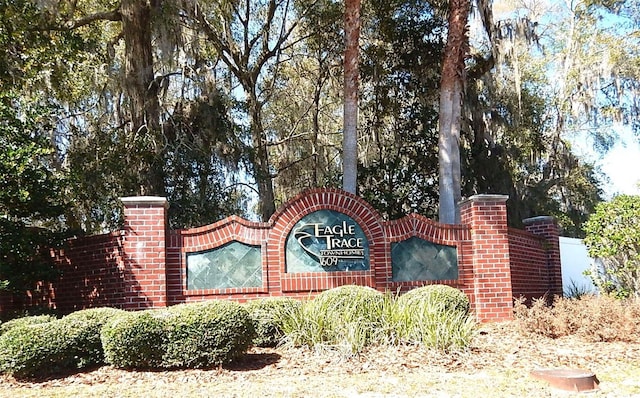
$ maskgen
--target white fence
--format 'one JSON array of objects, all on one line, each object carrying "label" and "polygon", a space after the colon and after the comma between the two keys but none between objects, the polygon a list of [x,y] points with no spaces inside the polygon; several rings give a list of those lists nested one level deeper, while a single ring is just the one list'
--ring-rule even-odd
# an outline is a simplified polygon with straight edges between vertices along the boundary
[{"label": "white fence", "polygon": [[587,249],[581,239],[563,237],[559,238],[560,247],[561,263],[563,286],[565,292],[576,289],[580,292],[593,291],[595,293],[596,289],[589,277],[584,275],[584,271],[588,270],[591,266],[593,259],[588,256]]}]

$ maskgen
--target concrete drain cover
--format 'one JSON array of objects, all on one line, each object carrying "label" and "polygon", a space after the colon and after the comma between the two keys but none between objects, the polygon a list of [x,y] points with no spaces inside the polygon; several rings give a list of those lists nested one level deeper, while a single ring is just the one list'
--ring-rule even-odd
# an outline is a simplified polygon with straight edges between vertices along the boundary
[{"label": "concrete drain cover", "polygon": [[540,370],[535,370],[530,373],[532,377],[549,382],[552,387],[568,391],[575,391],[579,392],[586,391],[590,391],[598,389],[599,382],[595,374],[589,371],[578,369],[544,369]]}]

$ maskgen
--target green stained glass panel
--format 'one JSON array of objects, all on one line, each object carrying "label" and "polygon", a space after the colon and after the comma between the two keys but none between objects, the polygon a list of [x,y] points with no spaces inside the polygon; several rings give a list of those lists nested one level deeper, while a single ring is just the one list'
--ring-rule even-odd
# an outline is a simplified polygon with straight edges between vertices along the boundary
[{"label": "green stained glass panel", "polygon": [[392,243],[391,249],[392,265],[392,281],[445,280],[453,280],[458,278],[458,273],[457,252],[456,247],[436,244],[416,237],[413,237],[400,242]]},{"label": "green stained glass panel", "polygon": [[251,287],[262,287],[262,263],[260,246],[254,246],[235,241],[211,250],[187,254],[187,289],[217,289]]}]

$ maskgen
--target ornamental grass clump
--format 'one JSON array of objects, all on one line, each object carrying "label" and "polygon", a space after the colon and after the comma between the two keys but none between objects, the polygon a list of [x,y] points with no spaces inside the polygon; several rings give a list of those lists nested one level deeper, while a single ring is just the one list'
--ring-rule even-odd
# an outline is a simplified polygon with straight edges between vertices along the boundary
[{"label": "ornamental grass clump", "polygon": [[286,335],[286,341],[295,346],[305,345],[311,347],[332,347],[351,354],[358,353],[366,346],[387,340],[384,334],[387,329],[383,323],[385,308],[388,304],[387,296],[369,287],[347,285],[322,292],[312,300],[306,302],[299,308],[292,309],[285,318],[283,329]]},{"label": "ornamental grass clump", "polygon": [[428,347],[444,350],[457,349],[467,347],[475,335],[477,323],[469,312],[470,305],[467,296],[459,290],[445,285],[430,285],[412,290],[398,297],[394,312],[395,316],[394,322],[398,340],[411,344],[421,344]]},{"label": "ornamental grass clump", "polygon": [[470,309],[470,303],[468,297],[460,290],[447,285],[428,285],[411,290],[403,294],[398,298],[399,304],[406,307],[426,303],[430,305],[440,307],[440,310],[446,312],[448,311],[459,312],[467,314]]}]

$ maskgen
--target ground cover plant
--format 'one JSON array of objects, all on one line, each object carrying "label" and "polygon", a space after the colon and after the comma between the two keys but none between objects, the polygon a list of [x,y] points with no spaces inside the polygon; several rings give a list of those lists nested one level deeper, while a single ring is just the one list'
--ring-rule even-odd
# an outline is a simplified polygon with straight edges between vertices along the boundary
[{"label": "ground cover plant", "polygon": [[[325,339],[317,345],[305,344],[250,348],[221,367],[198,369],[192,363],[167,372],[164,367],[132,370],[110,365],[50,378],[25,379],[7,374],[0,376],[0,396],[112,396],[131,397],[140,395],[185,397],[202,396],[279,396],[289,397],[310,396],[333,397],[374,396],[503,396],[568,397],[570,393],[556,393],[543,383],[530,377],[528,372],[541,367],[583,368],[593,371],[601,381],[600,390],[591,396],[630,397],[640,395],[640,338],[637,327],[640,321],[640,305],[634,301],[622,301],[606,296],[591,296],[578,299],[556,299],[553,306],[541,301],[527,308],[516,302],[513,321],[475,326],[473,335],[464,346],[452,346],[447,349],[400,339],[389,345],[389,333],[382,343],[363,345],[356,353],[342,340],[334,344]],[[238,305],[243,311],[236,312],[234,303],[232,314],[241,313],[254,320],[250,308],[280,308],[275,313],[303,311],[334,311],[336,318],[352,319],[354,323],[368,318],[355,315],[368,305],[380,305],[378,324],[388,323],[402,302],[413,302],[417,296],[432,296],[439,287],[422,288],[400,298],[359,287],[344,287],[328,293],[317,301],[308,300],[292,305],[274,298],[274,302]],[[188,326],[202,311],[202,307],[186,304],[174,307],[177,315],[171,315],[165,310],[141,311],[122,315],[176,320],[184,319],[185,336],[204,330]],[[276,330],[284,326],[278,316],[269,318]],[[186,338],[184,352],[192,352],[188,346],[197,343]],[[446,294],[457,296],[456,290],[444,289]],[[616,335],[604,332],[613,328],[620,330]],[[445,307],[431,304],[432,311]]]},{"label": "ground cover plant", "polygon": [[[593,306],[589,311],[603,314],[639,304],[631,301],[617,302],[596,295],[589,302],[564,299],[555,302],[564,310],[540,303],[536,308],[516,308],[517,317],[512,321],[478,325],[476,334],[466,349],[440,350],[416,344],[374,345],[366,347],[356,355],[346,355],[338,349],[317,348],[305,346],[254,347],[241,357],[226,365],[212,369],[181,369],[169,371],[124,370],[109,365],[61,377],[26,380],[0,375],[0,397],[66,397],[70,396],[167,397],[219,396],[224,397],[455,397],[497,396],[502,397],[569,397],[582,398],[586,394],[554,390],[549,385],[530,376],[532,370],[543,368],[578,368],[594,372],[600,381],[599,390],[589,393],[588,397],[640,397],[640,342],[635,334],[620,335],[606,341],[596,341],[572,328],[556,326],[566,332],[549,334],[544,320],[558,313],[568,326],[572,319],[584,316],[577,308],[584,305]],[[592,318],[588,323],[602,322],[606,328],[611,318]],[[638,320],[636,310],[626,313]]]}]

